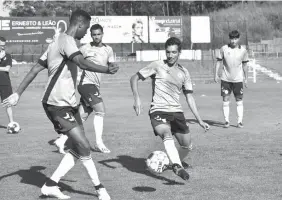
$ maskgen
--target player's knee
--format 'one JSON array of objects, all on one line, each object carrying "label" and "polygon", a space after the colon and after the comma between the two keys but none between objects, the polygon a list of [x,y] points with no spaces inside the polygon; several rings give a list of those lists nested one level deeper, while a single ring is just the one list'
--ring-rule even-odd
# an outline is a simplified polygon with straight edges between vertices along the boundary
[{"label": "player's knee", "polygon": [[228,107],[230,103],[230,101],[223,101],[223,107]]},{"label": "player's knee", "polygon": [[95,112],[95,116],[105,117],[103,116],[105,116],[105,112]]},{"label": "player's knee", "polygon": [[236,96],[235,100],[236,98],[236,102],[243,101],[243,96]]},{"label": "player's knee", "polygon": [[243,106],[243,101],[242,100],[238,100],[238,102],[236,98],[236,102],[237,106]]},{"label": "player's knee", "polygon": [[80,155],[78,156],[89,156],[90,154],[90,145],[88,141],[88,140],[84,141],[80,141],[77,143],[76,144],[75,150],[76,149],[78,154]]},{"label": "player's knee", "polygon": [[192,145],[191,141],[189,145],[182,145],[180,146],[183,150],[184,149],[188,151],[192,151],[193,147],[193,143]]}]

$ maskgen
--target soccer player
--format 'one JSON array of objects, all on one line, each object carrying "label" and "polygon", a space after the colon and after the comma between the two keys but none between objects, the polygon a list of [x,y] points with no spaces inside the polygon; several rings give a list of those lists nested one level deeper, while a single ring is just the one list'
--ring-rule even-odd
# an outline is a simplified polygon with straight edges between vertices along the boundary
[{"label": "soccer player", "polygon": [[61,199],[69,199],[70,197],[62,193],[59,189],[57,185],[60,180],[75,164],[78,159],[82,162],[98,194],[99,200],[110,200],[110,197],[105,188],[100,182],[95,165],[91,157],[89,141],[86,137],[80,115],[78,109],[75,93],[78,66],[82,69],[96,72],[113,74],[117,72],[118,67],[111,64],[107,67],[96,64],[85,59],[79,50],[74,39],[80,40],[86,33],[90,25],[91,16],[83,10],[78,10],[73,12],[70,18],[70,24],[66,32],[61,34],[49,45],[46,53],[38,60],[41,65],[36,64],[26,76],[19,87],[16,92],[3,102],[3,106],[16,105],[23,92],[30,83],[37,75],[41,71],[47,67],[49,76],[45,91],[42,99],[43,107],[48,117],[53,124],[56,131],[67,135],[71,140],[72,146],[68,153],[66,153],[58,167],[53,174],[45,183],[41,189],[42,195],[52,196]]},{"label": "soccer player", "polygon": [[229,116],[229,112],[230,96],[233,91],[235,97],[237,106],[237,117],[238,115],[237,124],[238,129],[243,127],[243,86],[247,87],[248,73],[248,64],[247,66],[248,58],[248,54],[246,49],[242,46],[238,44],[240,37],[240,33],[236,30],[232,30],[229,34],[230,43],[221,47],[219,55],[217,57],[217,61],[215,67],[215,72],[214,77],[216,84],[219,79],[218,73],[220,65],[223,60],[223,68],[221,76],[221,95],[223,98],[223,113],[225,120],[224,128],[228,128],[230,125]]},{"label": "soccer player", "polygon": [[[9,72],[12,66],[12,59],[10,54],[6,53],[5,49],[6,45],[6,40],[4,37],[0,37],[0,96],[2,101],[12,94],[12,88],[10,79],[9,74]],[[12,106],[11,108],[10,106],[6,108],[6,112],[8,116],[9,120],[9,123],[13,122],[13,115]]]},{"label": "soccer player", "polygon": [[[172,164],[172,168],[175,174],[185,180],[189,180],[189,175],[184,168],[182,161],[186,158],[189,152],[192,148],[191,139],[191,134],[187,125],[183,111],[179,100],[181,91],[184,93],[187,102],[192,112],[200,124],[205,130],[209,129],[209,125],[203,122],[200,116],[199,116],[195,101],[192,94],[193,92],[191,79],[188,70],[177,62],[181,52],[181,41],[175,37],[171,37],[166,41],[165,46],[167,60],[155,61],[142,69],[131,77],[130,82],[134,98],[134,107],[137,117],[141,112],[141,102],[138,90],[138,81],[151,77],[153,82],[153,93],[151,105],[149,113],[150,118],[153,129],[156,136],[160,136],[163,141],[164,146],[168,156]],[[173,135],[175,136],[180,146],[178,151],[174,142]]]}]

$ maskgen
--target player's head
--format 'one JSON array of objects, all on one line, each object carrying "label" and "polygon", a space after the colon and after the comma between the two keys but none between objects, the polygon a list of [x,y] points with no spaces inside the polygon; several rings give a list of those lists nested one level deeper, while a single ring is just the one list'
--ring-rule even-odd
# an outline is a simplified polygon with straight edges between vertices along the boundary
[{"label": "player's head", "polygon": [[86,34],[88,27],[89,29],[91,17],[86,11],[82,10],[77,10],[73,12],[70,18],[70,27],[75,27],[76,29],[75,38],[79,40],[84,37],[85,33]]},{"label": "player's head", "polygon": [[90,31],[91,36],[93,40],[94,44],[98,44],[102,43],[103,33],[103,27],[99,24],[95,24],[91,26]]},{"label": "player's head", "polygon": [[238,44],[240,37],[240,33],[236,30],[234,30],[229,33],[230,45],[234,47],[235,46]]},{"label": "player's head", "polygon": [[142,36],[143,34],[143,22],[141,20],[137,20],[136,22],[132,24],[132,30],[134,35]]},{"label": "player's head", "polygon": [[167,61],[169,65],[174,65],[178,60],[179,56],[181,52],[182,46],[180,39],[179,39],[175,37],[171,37],[166,41],[165,46]]}]

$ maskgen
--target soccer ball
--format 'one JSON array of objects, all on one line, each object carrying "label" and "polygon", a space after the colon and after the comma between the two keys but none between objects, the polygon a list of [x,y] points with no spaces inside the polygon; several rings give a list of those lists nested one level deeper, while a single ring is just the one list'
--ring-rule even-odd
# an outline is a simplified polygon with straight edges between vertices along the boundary
[{"label": "soccer ball", "polygon": [[146,160],[146,164],[150,172],[159,174],[162,173],[165,168],[165,166],[169,164],[169,159],[166,153],[162,151],[155,151],[151,153]]},{"label": "soccer ball", "polygon": [[20,129],[21,129],[19,124],[16,122],[10,122],[7,127],[7,132],[11,134],[15,134],[19,133]]}]

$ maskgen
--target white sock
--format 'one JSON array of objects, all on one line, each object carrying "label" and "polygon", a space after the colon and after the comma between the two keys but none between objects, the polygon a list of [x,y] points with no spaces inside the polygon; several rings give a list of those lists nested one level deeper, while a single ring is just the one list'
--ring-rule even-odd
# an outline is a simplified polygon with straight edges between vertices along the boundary
[{"label": "white sock", "polygon": [[102,143],[103,142],[102,138],[103,130],[103,125],[104,113],[102,113],[96,112],[94,116],[93,122],[95,134],[96,136],[96,141],[97,145],[98,143]]},{"label": "white sock", "polygon": [[90,178],[94,185],[94,186],[98,186],[100,183],[100,182],[96,168],[94,163],[91,157],[92,156],[88,156],[86,157],[82,157],[80,158],[84,167],[85,167],[88,174]]},{"label": "white sock", "polygon": [[224,118],[226,122],[229,122],[229,101],[224,101],[223,104],[223,110]]},{"label": "white sock", "polygon": [[60,134],[59,138],[57,139],[56,140],[57,143],[61,144],[65,144],[66,140],[67,142],[68,136],[64,134]]},{"label": "white sock", "polygon": [[75,163],[78,159],[75,157],[70,153],[66,153],[62,160],[61,161],[59,165],[53,174],[50,178],[51,179],[56,182],[58,183],[63,176],[75,165]]},{"label": "white sock", "polygon": [[180,148],[178,149],[180,160],[182,161],[187,157],[189,153],[192,149],[192,142],[189,146],[189,147],[184,146],[180,146]]},{"label": "white sock", "polygon": [[167,154],[170,160],[173,164],[176,163],[180,165],[181,166],[182,166],[178,151],[175,145],[174,140],[172,137],[168,136],[164,138],[163,141]]},{"label": "white sock", "polygon": [[237,106],[237,109],[238,123],[242,122],[243,118],[243,101],[238,101],[236,102]]}]

